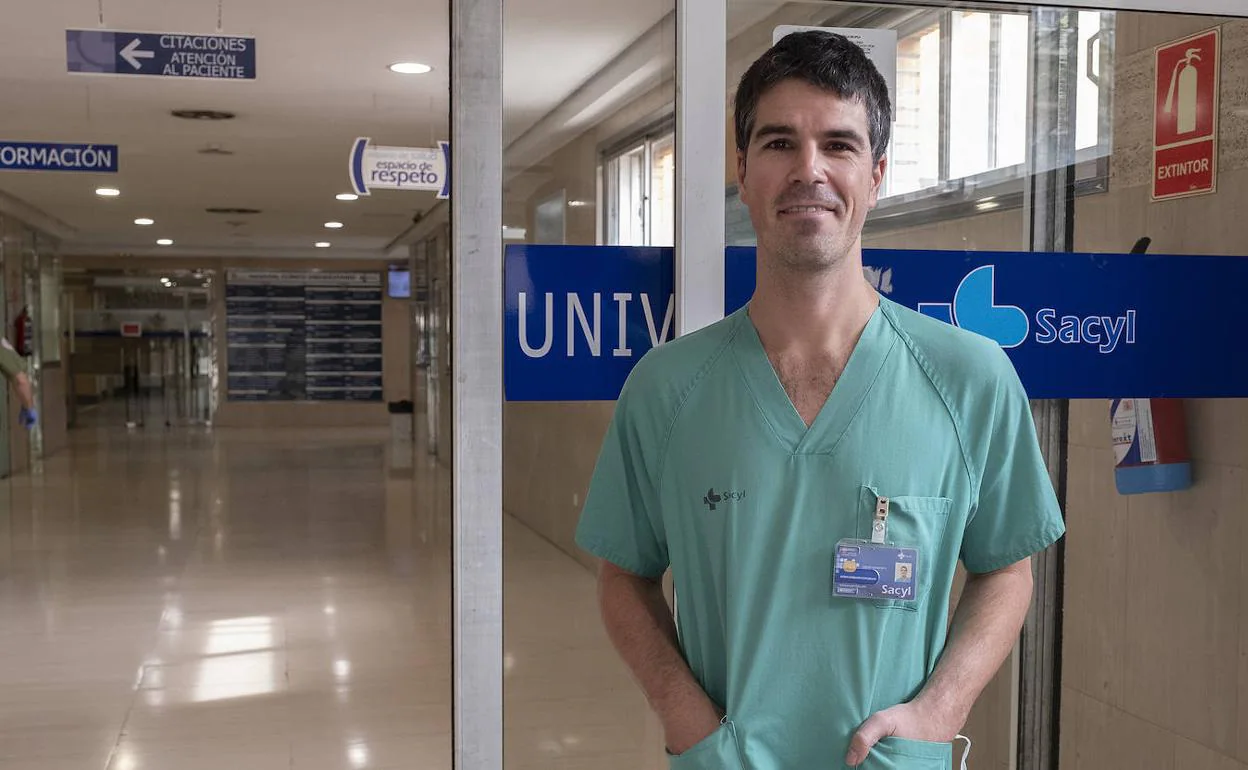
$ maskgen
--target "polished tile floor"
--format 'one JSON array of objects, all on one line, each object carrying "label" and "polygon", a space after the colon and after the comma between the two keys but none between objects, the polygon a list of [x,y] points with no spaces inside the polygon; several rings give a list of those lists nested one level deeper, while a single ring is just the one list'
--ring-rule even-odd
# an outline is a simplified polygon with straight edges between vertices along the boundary
[{"label": "polished tile floor", "polygon": [[[449,476],[418,446],[392,442],[387,432],[237,431],[152,427],[131,431],[102,412],[94,426],[73,432],[71,449],[44,462],[41,472],[0,482],[0,768],[7,770],[114,770],[451,768],[450,537]],[[508,769],[586,768],[632,770],[665,767],[656,725],[600,628],[591,573],[508,517],[505,521],[505,750]]]}]

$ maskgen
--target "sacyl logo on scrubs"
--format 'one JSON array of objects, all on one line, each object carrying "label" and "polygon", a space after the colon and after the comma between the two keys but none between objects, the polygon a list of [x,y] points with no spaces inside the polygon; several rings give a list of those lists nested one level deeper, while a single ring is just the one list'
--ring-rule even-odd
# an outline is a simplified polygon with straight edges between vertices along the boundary
[{"label": "sacyl logo on scrubs", "polygon": [[[972,271],[963,278],[957,289],[952,303],[918,303],[919,312],[992,339],[1005,348],[1019,347],[1031,337],[1031,325],[1028,313],[1018,306],[997,304],[995,293],[995,265],[985,265]],[[1041,308],[1034,317],[1037,330],[1033,341],[1042,344],[1054,343],[1095,345],[1101,354],[1111,354],[1122,344],[1132,345],[1136,343],[1137,311],[1129,308],[1122,315],[1060,315],[1055,308]]]},{"label": "sacyl logo on scrubs", "polygon": [[732,502],[739,502],[745,499],[746,493],[744,490],[740,491],[727,491],[720,493],[716,493],[713,486],[703,498],[703,503],[712,511],[716,511],[719,505]]}]

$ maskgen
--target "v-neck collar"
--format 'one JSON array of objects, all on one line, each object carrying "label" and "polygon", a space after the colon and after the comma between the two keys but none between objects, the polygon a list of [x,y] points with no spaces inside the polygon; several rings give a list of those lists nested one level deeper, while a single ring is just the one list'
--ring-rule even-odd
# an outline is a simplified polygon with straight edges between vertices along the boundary
[{"label": "v-neck collar", "polygon": [[884,305],[888,300],[881,297],[848,359],[844,370],[812,424],[808,427],[791,401],[767,355],[757,330],[748,314],[748,304],[736,311],[738,330],[734,337],[733,350],[747,386],[760,410],[785,449],[794,454],[829,454],[833,452],[863,404],[898,338],[886,316]]}]

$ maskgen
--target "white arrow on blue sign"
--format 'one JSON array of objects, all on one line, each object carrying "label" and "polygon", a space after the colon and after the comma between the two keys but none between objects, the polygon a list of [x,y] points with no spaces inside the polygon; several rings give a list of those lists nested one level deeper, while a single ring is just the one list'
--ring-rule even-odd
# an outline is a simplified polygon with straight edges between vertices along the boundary
[{"label": "white arrow on blue sign", "polygon": [[71,29],[66,31],[67,67],[69,73],[234,80],[256,80],[256,41],[253,37],[172,33],[153,33]]},{"label": "white arrow on blue sign", "polygon": [[370,139],[361,137],[356,140],[350,158],[350,175],[352,186],[357,194],[367,196],[372,189],[435,191],[439,199],[447,199],[450,194],[450,144],[442,140],[437,148],[382,147],[370,144]]}]

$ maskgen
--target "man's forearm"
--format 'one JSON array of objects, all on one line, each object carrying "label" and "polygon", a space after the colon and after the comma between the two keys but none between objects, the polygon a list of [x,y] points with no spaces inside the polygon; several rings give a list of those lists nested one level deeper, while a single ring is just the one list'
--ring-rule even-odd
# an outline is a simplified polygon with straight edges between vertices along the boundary
[{"label": "man's forearm", "polygon": [[15,388],[18,394],[21,404],[28,409],[34,409],[34,402],[33,389],[28,376],[24,374],[18,374],[15,378]]},{"label": "man's forearm", "polygon": [[700,686],[680,652],[676,628],[660,583],[624,573],[605,564],[599,580],[600,603],[605,626],[614,646],[634,676],[668,734],[668,749],[678,754],[709,733],[720,717],[719,709]]},{"label": "man's forearm", "polygon": [[1032,598],[1032,577],[1030,560],[1026,559],[997,572],[970,576],[966,583],[953,618],[946,648],[932,675],[915,701],[925,712],[933,716],[947,734],[942,739],[951,741],[963,726],[976,700],[999,669],[1016,643]]}]

